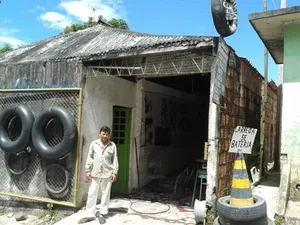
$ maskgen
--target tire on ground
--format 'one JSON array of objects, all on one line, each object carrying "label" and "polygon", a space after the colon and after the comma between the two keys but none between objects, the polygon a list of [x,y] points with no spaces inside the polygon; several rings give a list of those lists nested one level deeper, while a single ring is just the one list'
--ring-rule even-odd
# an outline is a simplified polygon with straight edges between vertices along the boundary
[{"label": "tire on ground", "polygon": [[[18,105],[16,106],[12,106],[5,109],[4,109],[0,115],[0,148],[5,151],[9,153],[16,153],[22,151],[28,147],[30,145],[31,141],[32,128],[34,121],[34,117],[31,111],[27,109],[24,105]],[[16,140],[12,140],[9,135],[8,132],[8,128],[10,121],[15,117],[19,117],[21,121],[22,126],[20,134],[17,138]]]},{"label": "tire on ground", "polygon": [[252,206],[248,206],[242,207],[233,206],[229,204],[230,200],[230,196],[226,196],[219,199],[218,198],[217,204],[217,208],[219,216],[219,222],[222,224],[229,224],[227,223],[234,225],[236,224],[240,224],[240,222],[247,221],[247,224],[252,225],[264,225],[268,224],[267,211],[267,207],[266,203],[264,199],[258,196],[254,195],[253,197],[255,202]]},{"label": "tire on ground", "polygon": [[225,1],[233,5],[233,9],[237,16],[237,7],[236,2],[235,0],[211,0],[211,7],[212,15],[215,27],[217,31],[222,37],[226,37],[231,35],[236,32],[237,26],[237,17],[231,21],[227,21],[226,14],[227,14],[226,9],[223,4],[224,1]]},{"label": "tire on ground", "polygon": [[[36,119],[33,125],[32,134],[32,139],[33,145],[36,151],[43,157],[47,159],[57,159],[61,158],[65,156],[73,150],[76,144],[77,140],[77,128],[76,123],[74,117],[65,109],[57,106],[51,108],[45,109]],[[47,125],[52,119],[58,119],[62,125],[63,129],[63,137],[61,142],[54,146],[50,146],[50,145],[47,141],[45,136],[44,131]]]}]

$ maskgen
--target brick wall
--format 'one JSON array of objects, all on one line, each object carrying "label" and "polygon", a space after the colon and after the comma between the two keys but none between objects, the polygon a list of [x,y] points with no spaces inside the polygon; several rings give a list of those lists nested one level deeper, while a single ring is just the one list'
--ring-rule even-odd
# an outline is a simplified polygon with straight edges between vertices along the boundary
[{"label": "brick wall", "polygon": [[[219,148],[218,169],[217,174],[218,181],[217,196],[219,197],[230,194],[232,175],[233,163],[236,155],[228,152],[230,141],[234,130],[237,125],[246,126],[259,129],[258,130],[251,155],[245,155],[246,162],[248,171],[255,165],[259,169],[260,135],[261,102],[261,89],[263,78],[257,70],[244,58],[240,58],[240,62],[238,68],[228,68],[226,79],[226,91],[225,95],[222,99],[220,110],[219,131],[220,135]],[[277,100],[276,85],[274,84],[269,85],[268,93],[267,113],[265,135],[265,151],[267,152],[265,155],[266,160],[269,161],[274,157],[273,151],[275,142],[276,122],[276,104]]]},{"label": "brick wall", "polygon": [[220,131],[219,152],[219,156],[217,174],[218,181],[217,190],[217,196],[220,197],[228,194],[230,190],[231,184],[232,171],[232,167],[234,160],[234,154],[228,153],[230,143],[232,134],[235,128],[240,122],[239,114],[240,106],[240,73],[238,69],[228,68],[227,72],[226,81],[226,89],[225,96],[221,99],[220,116],[219,133]]},{"label": "brick wall", "polygon": [[268,83],[268,96],[266,105],[265,124],[265,129],[264,150],[264,166],[266,170],[268,167],[268,163],[270,163],[274,162],[274,155],[276,147],[276,133],[277,127],[276,123],[277,117],[277,88],[276,84],[272,81]]}]

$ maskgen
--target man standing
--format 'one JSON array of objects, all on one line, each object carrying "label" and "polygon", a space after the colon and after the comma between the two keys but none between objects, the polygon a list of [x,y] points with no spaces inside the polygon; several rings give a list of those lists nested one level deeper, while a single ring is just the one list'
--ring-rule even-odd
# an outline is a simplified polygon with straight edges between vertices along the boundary
[{"label": "man standing", "polygon": [[105,223],[105,216],[108,212],[108,208],[110,199],[111,187],[112,183],[117,179],[118,165],[117,150],[116,146],[114,142],[110,141],[110,135],[111,131],[109,127],[103,126],[100,130],[100,138],[92,142],[90,145],[86,163],[85,172],[86,179],[91,181],[88,193],[87,201],[86,206],[86,217],[80,220],[78,223],[83,223],[91,221],[95,219],[96,214],[96,205],[98,196],[99,188],[100,190],[101,200],[99,213],[98,211],[97,214],[100,223]]}]

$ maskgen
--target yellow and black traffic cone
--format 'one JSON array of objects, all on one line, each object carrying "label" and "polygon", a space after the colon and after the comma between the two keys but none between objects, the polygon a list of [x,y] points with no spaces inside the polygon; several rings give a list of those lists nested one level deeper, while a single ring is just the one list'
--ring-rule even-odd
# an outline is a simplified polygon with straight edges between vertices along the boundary
[{"label": "yellow and black traffic cone", "polygon": [[230,200],[230,205],[237,206],[250,206],[254,204],[253,196],[247,171],[245,160],[242,152],[237,152],[238,156],[234,163],[233,173],[232,184]]}]

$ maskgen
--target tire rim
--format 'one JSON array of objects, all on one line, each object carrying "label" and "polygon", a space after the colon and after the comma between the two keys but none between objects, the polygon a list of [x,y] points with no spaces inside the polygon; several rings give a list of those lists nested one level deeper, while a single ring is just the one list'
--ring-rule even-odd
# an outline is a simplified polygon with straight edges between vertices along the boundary
[{"label": "tire rim", "polygon": [[235,26],[236,26],[235,22],[233,22],[237,20],[237,10],[236,3],[234,1],[230,0],[224,0],[223,5],[226,10],[226,18],[227,22],[230,27]]}]

